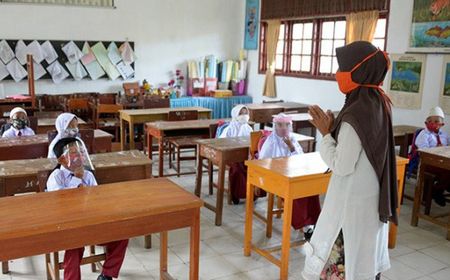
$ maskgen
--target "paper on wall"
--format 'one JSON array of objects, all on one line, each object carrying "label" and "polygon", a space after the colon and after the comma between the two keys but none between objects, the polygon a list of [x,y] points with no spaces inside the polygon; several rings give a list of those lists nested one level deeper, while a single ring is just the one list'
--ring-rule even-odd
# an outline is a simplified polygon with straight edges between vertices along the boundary
[{"label": "paper on wall", "polygon": [[101,77],[105,75],[105,73],[98,62],[97,61],[88,43],[87,42],[83,45],[83,49],[82,51],[84,55],[81,60],[87,71],[92,80],[96,80]]},{"label": "paper on wall", "polygon": [[7,77],[8,75],[9,77],[9,73],[6,66],[3,62],[0,62],[0,81]]},{"label": "paper on wall", "polygon": [[72,41],[71,41],[62,47],[62,50],[66,55],[70,63],[74,64],[75,63],[80,60],[83,56],[83,54],[76,44]]},{"label": "paper on wall", "polygon": [[58,57],[58,55],[55,50],[53,46],[50,41],[45,41],[41,46],[44,58],[48,64],[50,64],[55,61]]},{"label": "paper on wall", "polygon": [[121,55],[117,46],[114,42],[111,42],[108,47],[108,56],[112,64],[117,65],[122,59]]},{"label": "paper on wall", "polygon": [[34,41],[30,43],[27,47],[27,54],[31,54],[33,56],[33,60],[38,63],[40,63],[44,60],[44,56],[42,48],[40,44],[35,40]]},{"label": "paper on wall", "polygon": [[108,52],[103,43],[99,42],[96,44],[91,48],[97,60],[104,70],[110,79],[113,80],[117,79],[120,75],[120,74],[114,65],[110,61],[108,56]]},{"label": "paper on wall", "polygon": [[72,76],[77,82],[87,76],[87,72],[82,65],[83,64],[79,61],[74,64],[67,62],[65,64]]},{"label": "paper on wall", "polygon": [[9,73],[13,79],[17,82],[21,81],[21,80],[27,76],[27,72],[17,59],[13,59],[6,66]]},{"label": "paper on wall", "polygon": [[135,71],[134,70],[130,65],[127,65],[122,61],[116,65],[117,69],[121,75],[124,80],[127,80],[133,78],[134,76]]},{"label": "paper on wall", "polygon": [[2,40],[1,42],[0,40],[0,58],[3,62],[5,64],[9,63],[15,56],[14,52],[9,45],[6,40]]},{"label": "paper on wall", "polygon": [[15,54],[17,59],[21,65],[24,65],[27,61],[27,47],[23,40],[18,40],[15,49]]},{"label": "paper on wall", "polygon": [[36,63],[34,60],[33,64],[34,76],[34,80],[38,80],[39,79],[47,73],[43,66],[40,63]]},{"label": "paper on wall", "polygon": [[54,83],[58,84],[59,83],[66,79],[68,76],[69,78],[69,74],[58,61],[55,61],[47,67],[47,70],[51,76]]},{"label": "paper on wall", "polygon": [[136,60],[136,56],[129,42],[125,42],[120,46],[119,50],[123,61],[126,65],[130,65],[131,64]]}]

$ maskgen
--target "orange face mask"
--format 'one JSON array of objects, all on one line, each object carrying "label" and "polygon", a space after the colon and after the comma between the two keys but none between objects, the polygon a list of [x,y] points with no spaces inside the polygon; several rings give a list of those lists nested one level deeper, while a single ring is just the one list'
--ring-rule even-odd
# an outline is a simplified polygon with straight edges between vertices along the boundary
[{"label": "orange face mask", "polygon": [[[382,84],[381,82],[379,85],[365,84],[359,84],[353,81],[352,78],[352,73],[357,69],[365,62],[370,59],[374,56],[379,52],[382,50],[378,49],[376,51],[368,56],[363,60],[352,68],[350,71],[346,72],[341,71],[337,71],[336,76],[336,80],[338,84],[340,91],[344,93],[344,94],[348,94],[349,93],[355,89],[362,86],[365,87],[379,88]],[[383,53],[388,64],[388,69],[390,66],[390,61],[385,51],[381,52]]]}]

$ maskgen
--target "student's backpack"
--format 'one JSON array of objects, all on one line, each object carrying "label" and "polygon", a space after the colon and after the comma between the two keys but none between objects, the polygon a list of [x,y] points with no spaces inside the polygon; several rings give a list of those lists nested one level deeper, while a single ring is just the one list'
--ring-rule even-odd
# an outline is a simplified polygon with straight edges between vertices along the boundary
[{"label": "student's backpack", "polygon": [[230,122],[220,121],[218,123],[218,129],[217,127],[215,138],[219,138],[219,137],[223,132],[225,128],[229,126]]},{"label": "student's backpack", "polygon": [[413,136],[410,153],[408,155],[409,160],[408,169],[406,175],[408,179],[410,178],[414,171],[415,170],[417,170],[419,163],[420,159],[418,151],[418,148],[415,143],[417,137],[423,129],[424,128],[421,128],[416,130]]}]

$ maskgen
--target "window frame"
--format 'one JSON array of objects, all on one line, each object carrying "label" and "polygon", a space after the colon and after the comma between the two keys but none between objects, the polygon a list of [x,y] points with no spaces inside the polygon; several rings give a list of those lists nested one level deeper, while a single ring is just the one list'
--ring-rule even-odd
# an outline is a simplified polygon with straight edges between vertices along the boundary
[{"label": "window frame", "polygon": [[[320,51],[322,38],[321,35],[323,22],[346,20],[344,16],[334,16],[332,17],[327,17],[316,19],[286,20],[281,22],[285,25],[285,32],[283,56],[283,69],[274,71],[276,76],[294,77],[301,78],[323,80],[335,80],[335,74],[320,73]],[[310,72],[298,71],[294,71],[290,70],[290,66],[292,53],[292,36],[293,25],[297,23],[313,23],[313,33],[311,59],[311,68]],[[267,69],[267,50],[265,40],[265,28],[267,28],[267,22],[261,22],[260,29],[260,45],[258,45],[264,49],[258,49],[258,59],[259,57],[258,70],[258,74],[265,74]],[[384,50],[386,50],[388,37],[389,13],[385,12],[386,13],[380,13],[379,19],[386,19],[384,43]]]}]

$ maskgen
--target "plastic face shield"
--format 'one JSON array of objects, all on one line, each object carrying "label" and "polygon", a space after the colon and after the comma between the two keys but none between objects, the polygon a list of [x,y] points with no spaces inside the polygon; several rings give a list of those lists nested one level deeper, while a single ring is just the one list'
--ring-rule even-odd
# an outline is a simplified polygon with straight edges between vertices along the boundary
[{"label": "plastic face shield", "polygon": [[69,170],[74,171],[78,170],[82,168],[86,170],[94,170],[91,160],[87,151],[84,145],[80,142],[76,141],[65,146],[63,156],[64,156]]},{"label": "plastic face shield", "polygon": [[288,122],[275,122],[274,125],[274,129],[277,136],[284,138],[289,136],[289,135],[292,131],[292,124]]}]

